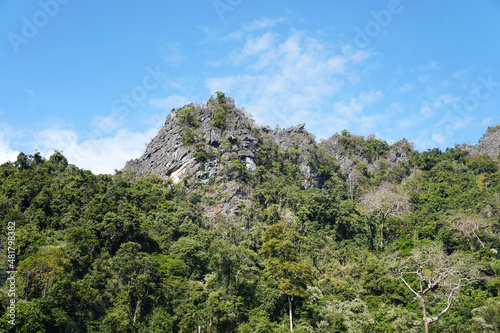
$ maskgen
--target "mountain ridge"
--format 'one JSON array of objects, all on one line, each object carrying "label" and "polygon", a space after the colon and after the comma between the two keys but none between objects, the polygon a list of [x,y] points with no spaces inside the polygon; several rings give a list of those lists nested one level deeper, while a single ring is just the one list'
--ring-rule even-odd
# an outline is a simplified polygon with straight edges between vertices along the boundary
[{"label": "mountain ridge", "polygon": [[[329,176],[322,173],[323,165],[328,164],[332,170],[337,168],[339,176],[345,180],[349,186],[349,194],[352,198],[356,187],[367,174],[378,174],[384,180],[400,183],[409,175],[412,167],[408,164],[411,156],[417,154],[413,144],[404,138],[395,143],[390,144],[372,135],[365,137],[352,134],[346,130],[333,134],[330,138],[317,142],[314,135],[305,130],[305,124],[301,124],[284,129],[256,125],[250,115],[240,108],[236,107],[234,100],[221,92],[217,92],[215,96],[211,96],[207,102],[202,104],[189,103],[181,107],[172,109],[163,126],[147,146],[142,156],[127,162],[122,170],[136,178],[149,175],[156,175],[164,181],[176,184],[182,182],[190,183],[192,189],[209,184],[218,184],[224,193],[221,199],[205,210],[214,216],[221,211],[229,215],[237,214],[240,203],[252,200],[253,191],[247,181],[246,173],[260,173],[259,168],[266,168],[266,163],[273,163],[280,160],[296,165],[301,189],[306,190],[316,187],[321,188]],[[456,145],[456,148],[467,151],[474,155],[486,153],[493,157],[497,156],[500,149],[500,132],[497,127],[489,128],[483,139],[476,145]]]}]

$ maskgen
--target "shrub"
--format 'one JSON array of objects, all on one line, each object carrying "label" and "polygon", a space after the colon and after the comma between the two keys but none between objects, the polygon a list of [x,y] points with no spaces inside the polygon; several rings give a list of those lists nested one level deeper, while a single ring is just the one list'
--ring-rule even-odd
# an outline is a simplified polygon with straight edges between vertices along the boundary
[{"label": "shrub", "polygon": [[179,124],[184,124],[190,127],[198,127],[200,122],[196,119],[198,114],[196,110],[191,108],[186,108],[178,112],[178,120]]},{"label": "shrub", "polygon": [[189,145],[194,143],[195,142],[196,134],[195,132],[188,128],[186,128],[183,132],[181,142],[186,145]]},{"label": "shrub", "polygon": [[214,126],[222,129],[223,128],[226,126],[226,115],[219,109],[217,109],[213,116],[211,123],[213,127]]}]

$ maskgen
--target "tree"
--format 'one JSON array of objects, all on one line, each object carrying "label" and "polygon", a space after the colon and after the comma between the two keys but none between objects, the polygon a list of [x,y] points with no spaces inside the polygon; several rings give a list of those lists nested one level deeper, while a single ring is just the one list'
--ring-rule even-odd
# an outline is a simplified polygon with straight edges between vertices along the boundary
[{"label": "tree", "polygon": [[459,231],[463,234],[463,238],[468,238],[466,239],[470,241],[471,238],[475,237],[478,241],[482,247],[486,247],[482,241],[478,236],[477,231],[485,229],[493,225],[491,221],[476,215],[467,215],[461,214],[455,216],[450,219],[450,229]]},{"label": "tree", "polygon": [[296,226],[296,223],[292,222],[290,218],[286,218],[281,220],[277,223],[268,227],[261,239],[263,244],[261,249],[258,254],[268,259],[266,266],[266,270],[271,273],[271,279],[278,280],[278,288],[282,293],[287,295],[289,306],[290,330],[293,331],[293,321],[292,304],[295,296],[304,297],[306,293],[307,284],[312,282],[312,277],[311,268],[308,263],[302,260],[299,256],[296,248],[299,237]]},{"label": "tree", "polygon": [[[430,324],[439,320],[450,308],[453,301],[457,296],[459,289],[478,279],[479,275],[471,261],[457,253],[450,256],[446,255],[442,248],[442,244],[434,244],[431,246],[426,246],[412,250],[410,257],[399,259],[396,263],[396,268],[397,276],[416,297],[419,301],[422,309],[425,332],[428,333]],[[437,313],[433,317],[430,312]]]},{"label": "tree", "polygon": [[410,199],[407,193],[403,191],[400,187],[397,187],[388,183],[384,183],[375,189],[366,193],[362,198],[362,202],[368,213],[380,217],[381,221],[380,231],[381,247],[384,247],[384,229],[388,216],[396,217],[400,217],[409,213],[411,208]]},{"label": "tree", "polygon": [[65,270],[71,266],[69,259],[65,258],[62,249],[55,247],[49,247],[46,249],[38,252],[19,262],[18,268],[20,279],[20,285],[25,285],[25,292],[26,300],[33,296],[37,297],[41,293],[43,298],[45,298],[48,286],[52,279],[63,275]]}]

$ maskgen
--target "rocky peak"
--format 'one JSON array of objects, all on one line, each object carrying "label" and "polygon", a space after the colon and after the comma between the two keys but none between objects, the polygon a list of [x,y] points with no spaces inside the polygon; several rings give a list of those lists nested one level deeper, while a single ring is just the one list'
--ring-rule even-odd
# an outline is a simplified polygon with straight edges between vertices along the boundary
[{"label": "rocky peak", "polygon": [[488,155],[494,159],[498,157],[500,153],[500,125],[496,125],[488,128],[485,134],[479,139],[477,144],[473,145],[466,143],[460,145],[455,143],[455,147],[469,152],[472,156],[476,157],[482,155]]},{"label": "rocky peak", "polygon": [[[174,108],[167,117],[164,125],[148,145],[145,152],[140,158],[128,161],[124,169],[131,172],[137,177],[152,174],[156,175],[165,180],[171,179],[175,183],[179,182],[186,178],[195,177],[205,182],[214,177],[223,169],[225,161],[239,159],[251,173],[257,168],[255,161],[259,142],[273,142],[285,151],[293,149],[303,153],[311,146],[316,146],[315,138],[305,129],[303,124],[285,129],[256,126],[250,116],[241,109],[236,107],[233,100],[218,92],[216,97],[211,97],[206,104],[189,104],[179,108]],[[310,182],[307,186],[311,186],[316,174],[304,154],[300,154],[298,161],[300,169]]]},{"label": "rocky peak", "polygon": [[306,131],[304,124],[285,129],[256,126],[250,116],[241,109],[236,107],[233,100],[219,92],[203,104],[188,104],[180,108],[174,108],[167,117],[163,126],[149,144],[141,157],[127,162],[123,170],[137,177],[153,174],[166,181],[171,180],[175,183],[188,179],[196,179],[206,184],[213,179],[224,193],[225,202],[220,203],[220,207],[215,207],[214,212],[224,211],[229,214],[234,213],[239,201],[246,199],[245,186],[239,181],[231,178],[229,170],[243,166],[251,173],[257,170],[256,158],[261,145],[277,147],[290,153],[294,153],[296,157],[295,161],[304,177],[303,188],[311,188],[317,183],[318,172],[308,159],[308,149],[312,146],[316,147],[315,137]]},{"label": "rocky peak", "polygon": [[139,158],[127,162],[124,169],[130,171],[137,177],[153,174],[165,180],[171,179],[175,183],[194,176],[203,180],[207,180],[216,175],[220,168],[221,160],[229,158],[230,152],[236,148],[242,152],[242,156],[253,158],[258,140],[253,131],[253,122],[241,109],[236,108],[232,99],[222,95],[216,98],[212,98],[205,104],[188,104],[180,108],[174,108],[167,117],[164,125],[148,145],[143,155]]}]

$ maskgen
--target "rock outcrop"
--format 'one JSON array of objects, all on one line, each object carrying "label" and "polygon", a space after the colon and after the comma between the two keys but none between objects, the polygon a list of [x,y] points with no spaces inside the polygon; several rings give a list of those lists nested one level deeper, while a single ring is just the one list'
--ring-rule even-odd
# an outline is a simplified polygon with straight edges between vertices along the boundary
[{"label": "rock outcrop", "polygon": [[224,162],[237,158],[245,165],[249,172],[254,172],[257,167],[255,160],[259,142],[274,142],[284,151],[294,149],[300,152],[297,164],[306,178],[312,182],[317,175],[315,170],[309,163],[305,153],[309,147],[316,145],[314,137],[304,128],[304,124],[284,129],[256,126],[251,118],[240,109],[236,108],[232,99],[224,96],[224,100],[218,101],[212,98],[207,104],[189,104],[182,107],[173,109],[166,119],[164,125],[148,145],[145,152],[140,158],[128,161],[123,169],[131,172],[137,177],[153,174],[165,180],[171,179],[175,184],[186,178],[195,177],[205,182],[214,177],[222,170]]},{"label": "rock outcrop", "polygon": [[[239,150],[249,166],[254,165],[253,160],[256,148],[257,139],[252,131],[253,123],[250,118],[245,115],[242,110],[234,108],[234,104],[229,104],[231,109],[226,112],[224,125],[213,126],[214,106],[206,104],[199,105],[189,104],[181,108],[174,108],[166,119],[164,125],[148,145],[143,155],[139,158],[127,162],[124,169],[130,171],[137,177],[153,174],[165,180],[171,179],[175,184],[186,178],[195,177],[206,181],[216,175],[221,169],[221,160],[230,159],[232,150]],[[185,120],[186,116],[185,109],[192,113],[189,120]],[[232,102],[228,98],[228,103]]]},{"label": "rock outcrop", "polygon": [[500,125],[489,127],[483,137],[479,139],[478,143],[474,145],[471,145],[467,143],[461,144],[455,144],[455,147],[469,152],[472,156],[476,157],[482,155],[488,155],[495,160],[500,154]]},{"label": "rock outcrop", "polygon": [[251,174],[257,170],[256,158],[260,145],[278,147],[284,151],[297,153],[295,161],[304,177],[302,188],[307,189],[316,185],[318,180],[318,172],[308,158],[308,150],[316,145],[314,137],[301,125],[285,129],[256,126],[250,116],[234,105],[234,101],[230,98],[220,95],[215,98],[211,97],[206,104],[189,104],[182,107],[173,109],[166,119],[164,125],[148,145],[144,153],[140,158],[128,161],[123,170],[137,178],[153,174],[166,181],[171,179],[174,183],[194,179],[206,184],[212,181],[220,185],[218,191],[222,199],[207,209],[215,214],[221,211],[229,215],[237,212],[238,203],[249,199],[250,191],[246,191],[244,184],[227,176],[227,170],[236,165],[243,165]]},{"label": "rock outcrop", "polygon": [[377,139],[373,136],[364,137],[351,134],[345,130],[341,135],[337,133],[322,142],[321,146],[324,151],[333,156],[338,160],[341,173],[347,178],[349,178],[357,164],[361,162],[366,164],[369,171],[383,168],[387,169],[401,161],[407,161],[409,152],[413,149],[413,145],[405,139],[400,140],[392,145],[389,145],[384,141]]}]

